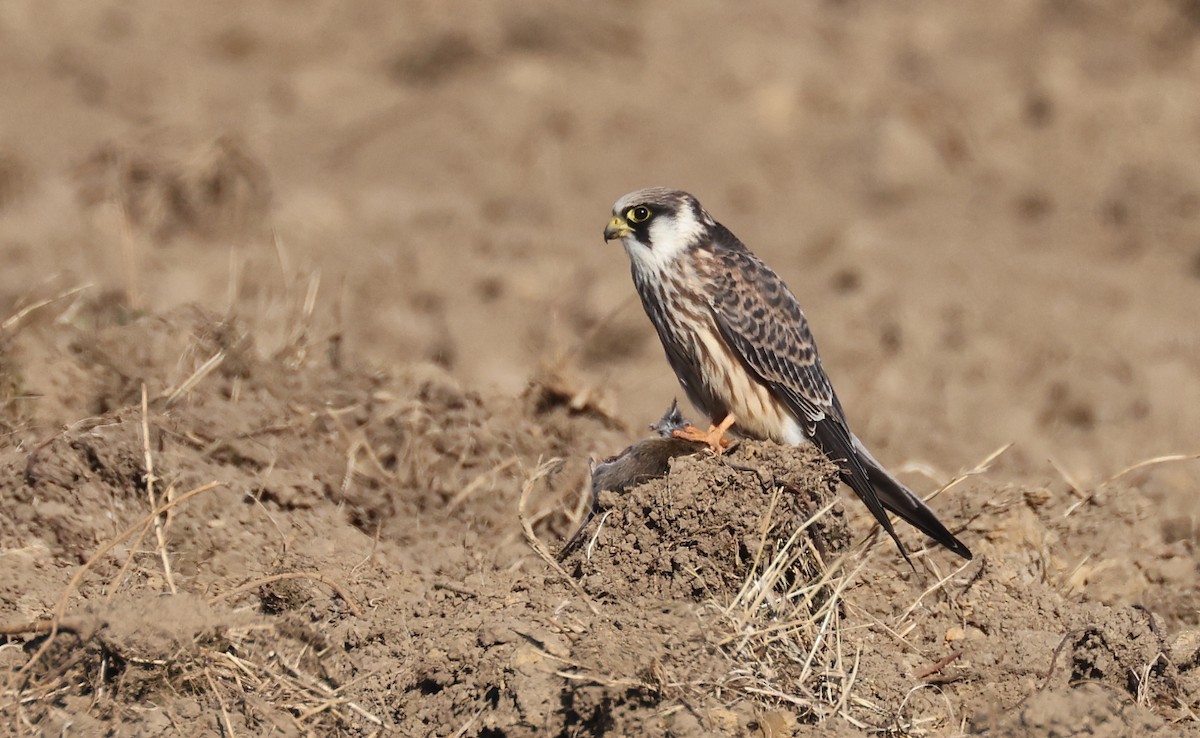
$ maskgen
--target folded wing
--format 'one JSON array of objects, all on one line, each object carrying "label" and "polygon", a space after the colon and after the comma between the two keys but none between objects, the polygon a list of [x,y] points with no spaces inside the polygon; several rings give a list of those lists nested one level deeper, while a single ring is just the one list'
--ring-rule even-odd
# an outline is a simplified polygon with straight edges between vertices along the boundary
[{"label": "folded wing", "polygon": [[808,437],[840,468],[842,480],[856,493],[908,560],[908,555],[895,532],[885,507],[962,557],[971,559],[971,552],[944,527],[929,508],[885,470],[850,431],[841,406],[822,367],[808,323],[794,295],[772,271],[725,231],[723,235],[729,247],[716,250],[721,272],[713,276],[718,288],[708,300],[716,323],[725,341],[753,375],[770,387],[804,425]]}]

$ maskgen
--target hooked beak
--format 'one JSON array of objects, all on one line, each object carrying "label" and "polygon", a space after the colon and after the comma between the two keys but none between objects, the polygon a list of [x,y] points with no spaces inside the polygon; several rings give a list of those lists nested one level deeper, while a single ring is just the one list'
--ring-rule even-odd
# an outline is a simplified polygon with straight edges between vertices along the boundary
[{"label": "hooked beak", "polygon": [[604,238],[606,242],[611,240],[623,238],[631,232],[630,228],[624,220],[618,216],[614,216],[610,222],[605,228],[604,233]]}]

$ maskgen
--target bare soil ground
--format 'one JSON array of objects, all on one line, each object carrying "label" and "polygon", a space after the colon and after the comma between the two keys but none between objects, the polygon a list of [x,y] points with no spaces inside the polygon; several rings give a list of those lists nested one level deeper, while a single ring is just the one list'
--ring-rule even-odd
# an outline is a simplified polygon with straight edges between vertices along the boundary
[{"label": "bare soil ground", "polygon": [[[16,2],[0,6],[0,709],[0,734],[541,736],[1200,735],[1200,95],[1200,15],[1192,2],[812,3],[793,8],[704,3],[403,2]],[[613,200],[651,183],[689,189],[784,276],[804,304],[853,426],[883,460],[920,491],[978,555],[967,565],[903,529],[917,566],[910,569],[813,451],[745,442],[723,457],[685,453],[643,484],[606,494],[578,549],[555,560],[590,498],[589,465],[638,441],[679,391],[630,286],[624,254],[599,238]]]}]

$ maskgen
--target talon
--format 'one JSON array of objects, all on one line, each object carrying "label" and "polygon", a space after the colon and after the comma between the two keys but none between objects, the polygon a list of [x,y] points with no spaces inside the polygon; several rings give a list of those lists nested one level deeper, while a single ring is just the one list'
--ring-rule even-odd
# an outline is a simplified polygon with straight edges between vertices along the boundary
[{"label": "talon", "polygon": [[689,424],[680,428],[676,428],[670,432],[672,437],[692,442],[700,442],[707,443],[708,437],[708,433],[700,429],[693,425]]},{"label": "talon", "polygon": [[707,431],[703,431],[695,426],[690,424],[672,431],[671,436],[693,442],[704,443],[717,455],[722,455],[732,442],[724,435],[734,423],[735,419],[731,413],[718,425],[711,425]]}]

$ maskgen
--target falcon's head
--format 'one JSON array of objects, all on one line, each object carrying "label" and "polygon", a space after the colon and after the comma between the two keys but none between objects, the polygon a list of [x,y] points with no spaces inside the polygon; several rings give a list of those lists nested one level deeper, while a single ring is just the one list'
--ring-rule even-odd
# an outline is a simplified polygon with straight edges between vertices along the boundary
[{"label": "falcon's head", "polygon": [[691,247],[705,240],[716,223],[695,198],[686,192],[664,188],[647,188],[627,194],[619,199],[613,207],[611,220],[604,230],[605,241],[620,239],[635,268],[661,270],[669,268],[677,258]]}]

